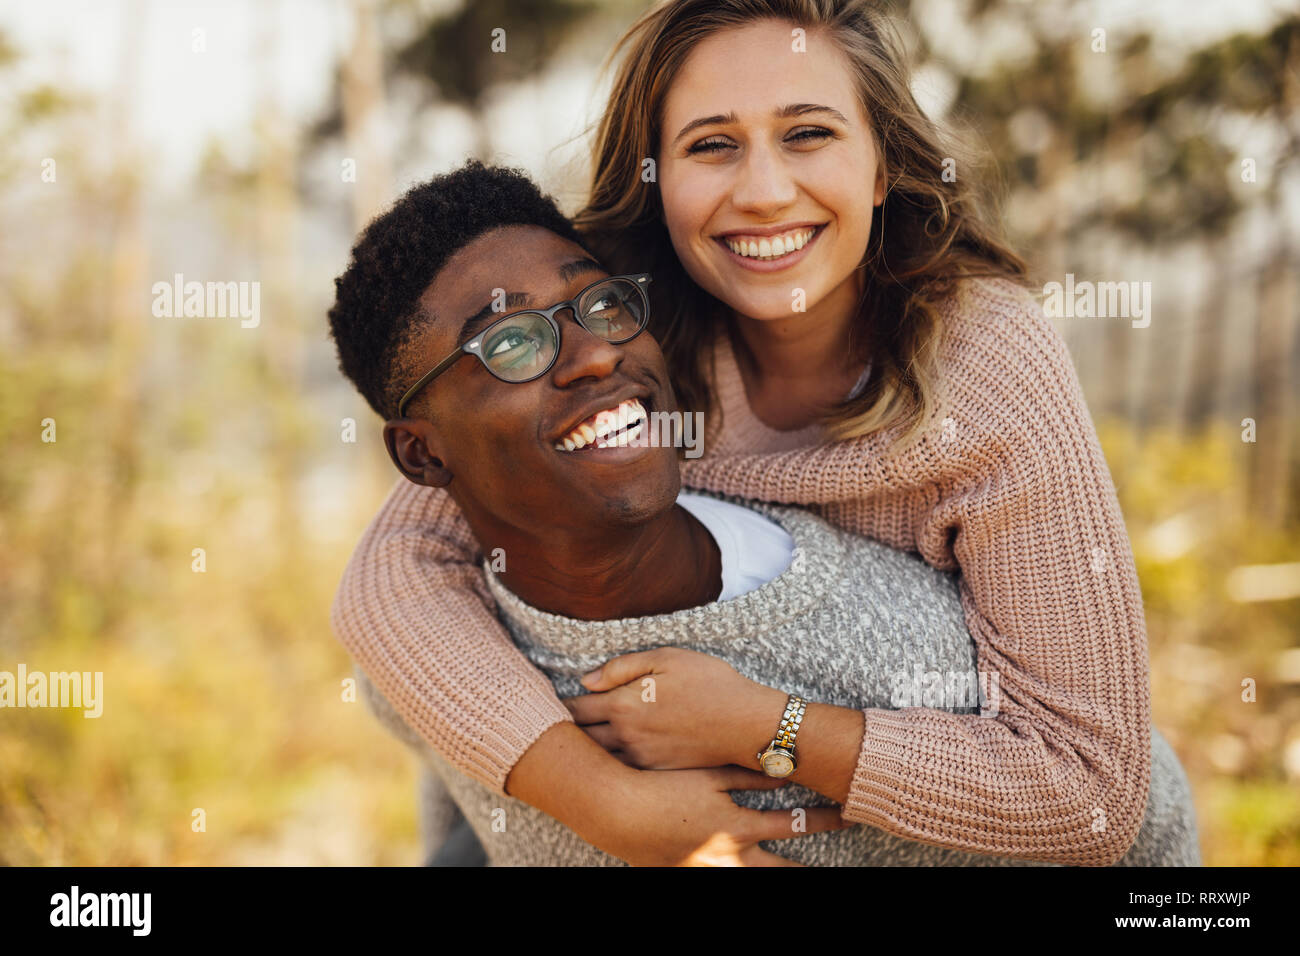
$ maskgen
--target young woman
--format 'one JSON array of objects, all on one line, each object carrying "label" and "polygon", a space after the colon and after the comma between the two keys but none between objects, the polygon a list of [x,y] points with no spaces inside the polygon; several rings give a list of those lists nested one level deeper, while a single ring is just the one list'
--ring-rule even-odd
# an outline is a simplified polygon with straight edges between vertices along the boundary
[{"label": "young woman", "polygon": [[[843,817],[909,839],[975,852],[1070,863],[1111,864],[1131,845],[1146,809],[1151,757],[1146,641],[1140,590],[1114,490],[1065,346],[1023,286],[1025,266],[999,239],[974,202],[963,162],[946,148],[909,93],[905,63],[880,14],[860,0],[671,0],[644,14],[615,49],[626,53],[599,129],[592,196],[575,221],[612,272],[652,272],[653,332],[663,345],[681,408],[706,413],[705,456],[682,465],[685,484],[710,491],[809,507],[846,529],[919,553],[936,568],[961,571],[963,604],[982,670],[996,676],[1000,697],[996,718],[917,707],[861,713],[861,744],[843,802]],[[703,732],[730,708],[743,708],[743,682],[676,696],[673,708],[614,708],[657,664],[652,654],[618,659],[585,683],[592,695],[562,703],[497,622],[464,522],[447,496],[402,481],[366,534],[342,582],[333,615],[336,632],[385,696],[453,765],[503,794],[519,759],[554,723],[578,719],[600,743],[658,768],[699,766],[719,749]],[[711,660],[699,654],[698,668],[676,661],[669,677],[685,688],[708,687]]]}]

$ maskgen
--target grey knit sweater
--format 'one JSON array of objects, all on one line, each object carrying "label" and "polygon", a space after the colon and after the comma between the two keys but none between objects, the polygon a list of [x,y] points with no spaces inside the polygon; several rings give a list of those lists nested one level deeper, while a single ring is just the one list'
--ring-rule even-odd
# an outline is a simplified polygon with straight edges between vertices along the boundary
[{"label": "grey knit sweater", "polygon": [[[613,656],[664,646],[678,646],[722,657],[746,677],[816,701],[857,709],[933,706],[959,713],[980,713],[979,699],[962,693],[977,686],[974,644],[966,628],[955,575],[935,570],[918,557],[838,529],[808,511],[718,496],[755,509],[782,525],[796,542],[792,567],[770,582],[738,598],[662,615],[606,621],[583,621],[554,615],[526,604],[506,588],[485,565],[484,570],[504,622],[517,645],[552,682],[560,698],[585,693],[578,679]],[[622,865],[546,814],[518,800],[502,797],[453,768],[405,723],[362,673],[358,676],[367,701],[383,723],[424,758],[484,845],[491,865]],[[904,840],[867,825],[762,843],[765,849],[809,865],[1034,866],[1034,862],[982,855]],[[1167,742],[1152,728],[1152,774],[1146,814],[1135,842],[1118,866],[1200,865],[1193,805],[1186,776]],[[734,792],[736,803],[758,809],[833,806],[827,799],[794,783],[778,790]],[[983,702],[996,709],[998,687],[986,683]],[[426,820],[439,809],[425,808]]]}]

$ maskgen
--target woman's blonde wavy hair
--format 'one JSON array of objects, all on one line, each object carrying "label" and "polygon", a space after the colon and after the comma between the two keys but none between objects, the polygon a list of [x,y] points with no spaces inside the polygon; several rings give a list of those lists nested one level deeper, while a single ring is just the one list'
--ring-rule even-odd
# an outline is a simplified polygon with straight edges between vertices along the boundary
[{"label": "woman's blonde wavy hair", "polygon": [[[625,52],[598,128],[589,201],[573,221],[611,271],[653,273],[651,330],[663,348],[681,409],[708,412],[714,405],[704,365],[717,324],[728,320],[728,309],[692,281],[677,257],[662,218],[662,204],[656,184],[643,181],[645,161],[658,155],[663,109],[668,91],[693,46],[718,31],[761,20],[782,19],[811,32],[824,31],[839,44],[852,66],[886,177],[886,198],[874,217],[863,262],[867,279],[849,347],[874,369],[864,392],[835,409],[823,422],[833,439],[846,439],[897,426],[904,445],[915,439],[935,409],[939,393],[940,304],[966,278],[994,276],[1025,282],[1026,263],[1004,243],[968,179],[974,163],[926,117],[911,94],[902,43],[887,16],[868,0],[667,0],[644,13],[619,40],[604,67],[605,72]],[[962,175],[944,177],[945,159],[955,159]]]}]

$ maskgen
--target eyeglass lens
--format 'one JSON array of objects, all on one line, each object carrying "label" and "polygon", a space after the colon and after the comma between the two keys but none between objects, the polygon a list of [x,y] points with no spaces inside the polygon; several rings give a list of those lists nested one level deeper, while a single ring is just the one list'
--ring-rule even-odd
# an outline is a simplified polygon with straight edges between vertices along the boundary
[{"label": "eyeglass lens", "polygon": [[[512,316],[492,327],[483,342],[481,353],[489,369],[504,381],[524,381],[544,370],[554,358],[557,346],[554,329],[541,314],[525,312]],[[586,291],[577,304],[582,324],[592,333],[613,344],[624,342],[635,336],[642,326],[644,318],[644,303],[640,289],[630,280],[615,278],[599,284]]]}]

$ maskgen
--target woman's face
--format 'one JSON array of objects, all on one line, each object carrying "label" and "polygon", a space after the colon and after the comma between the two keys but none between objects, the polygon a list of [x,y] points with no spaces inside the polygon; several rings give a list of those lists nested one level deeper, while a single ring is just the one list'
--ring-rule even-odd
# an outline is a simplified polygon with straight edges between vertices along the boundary
[{"label": "woman's face", "polygon": [[802,290],[804,310],[810,312],[853,275],[865,252],[874,208],[884,197],[884,179],[876,159],[875,143],[845,56],[826,33],[808,33],[805,52],[795,52],[792,23],[763,21],[708,37],[693,48],[666,97],[658,169],[667,229],[680,260],[695,282],[743,316],[756,319],[790,318],[797,308],[796,290]]}]

